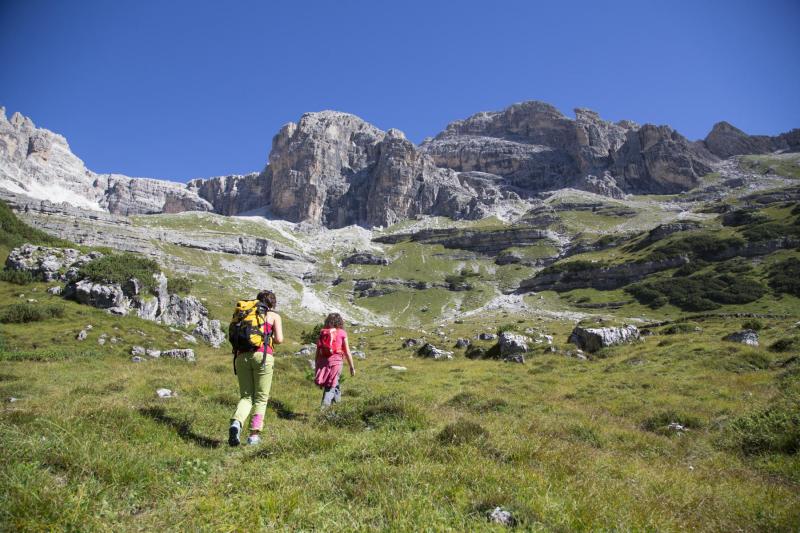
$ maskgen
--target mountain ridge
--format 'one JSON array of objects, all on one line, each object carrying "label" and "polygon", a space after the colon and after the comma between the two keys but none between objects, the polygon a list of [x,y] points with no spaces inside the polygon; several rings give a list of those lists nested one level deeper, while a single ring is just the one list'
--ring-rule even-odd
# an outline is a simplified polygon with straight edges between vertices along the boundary
[{"label": "mountain ridge", "polygon": [[442,132],[416,146],[398,129],[381,130],[353,114],[330,110],[303,114],[299,121],[287,123],[274,135],[268,161],[261,172],[194,179],[185,184],[170,181],[91,172],[71,151],[65,137],[35,125],[17,111],[10,119],[0,110],[0,187],[8,192],[55,202],[63,201],[77,207],[124,215],[209,211],[228,216],[257,211],[294,222],[304,221],[329,227],[357,224],[367,227],[384,226],[419,215],[438,215],[475,220],[495,213],[505,205],[545,191],[571,187],[618,198],[626,194],[682,192],[697,186],[701,177],[714,171],[720,160],[744,153],[763,153],[800,150],[800,129],[773,136],[750,136],[725,122],[717,123],[705,139],[691,142],[669,126],[641,125],[628,120],[605,121],[594,111],[577,107],[573,120],[545,102],[531,101],[514,104],[500,111],[482,112],[450,123]]}]

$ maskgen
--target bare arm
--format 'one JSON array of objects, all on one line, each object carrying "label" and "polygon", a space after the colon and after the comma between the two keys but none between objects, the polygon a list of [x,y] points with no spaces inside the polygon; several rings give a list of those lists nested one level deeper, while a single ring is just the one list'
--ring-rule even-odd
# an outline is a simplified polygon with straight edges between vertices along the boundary
[{"label": "bare arm", "polygon": [[282,328],[282,320],[279,314],[274,314],[274,321],[272,326],[273,334],[273,341],[275,344],[279,344],[283,343],[284,339]]},{"label": "bare arm", "polygon": [[351,376],[355,376],[355,370],[352,356],[349,348],[348,339],[345,337],[343,340],[344,351],[349,367]]}]

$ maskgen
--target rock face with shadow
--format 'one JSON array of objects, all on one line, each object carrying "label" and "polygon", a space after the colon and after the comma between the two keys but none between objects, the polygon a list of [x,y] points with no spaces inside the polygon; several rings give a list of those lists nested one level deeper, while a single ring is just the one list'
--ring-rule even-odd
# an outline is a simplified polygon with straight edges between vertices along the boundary
[{"label": "rock face with shadow", "polygon": [[694,187],[699,177],[709,172],[716,157],[701,146],[691,143],[668,126],[640,125],[630,121],[611,122],[603,120],[593,110],[575,109],[575,119],[569,119],[554,107],[542,102],[532,101],[515,104],[501,111],[479,113],[464,120],[453,122],[441,133],[421,145],[421,150],[432,156],[437,165],[463,172],[477,171],[495,174],[508,180],[511,185],[526,191],[543,191],[571,186],[616,197],[623,191],[629,193],[678,192]]}]

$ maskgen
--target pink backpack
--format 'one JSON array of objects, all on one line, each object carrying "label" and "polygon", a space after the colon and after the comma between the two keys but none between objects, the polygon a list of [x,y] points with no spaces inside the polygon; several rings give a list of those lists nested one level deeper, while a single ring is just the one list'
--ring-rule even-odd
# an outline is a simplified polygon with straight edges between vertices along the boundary
[{"label": "pink backpack", "polygon": [[327,358],[333,354],[342,352],[342,344],[340,336],[337,329],[322,329],[317,344],[318,349],[321,356]]}]

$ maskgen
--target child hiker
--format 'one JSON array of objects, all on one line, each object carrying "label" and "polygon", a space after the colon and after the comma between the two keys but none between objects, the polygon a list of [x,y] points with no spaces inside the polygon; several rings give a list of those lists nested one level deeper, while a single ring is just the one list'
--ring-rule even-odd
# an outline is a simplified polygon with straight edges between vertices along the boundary
[{"label": "child hiker", "polygon": [[322,406],[330,406],[332,402],[339,402],[341,398],[341,392],[339,384],[339,379],[343,362],[343,355],[347,360],[351,376],[355,376],[355,370],[347,339],[347,334],[344,328],[344,321],[339,313],[331,313],[326,318],[317,343],[315,367],[315,383],[324,390],[322,398]]}]

